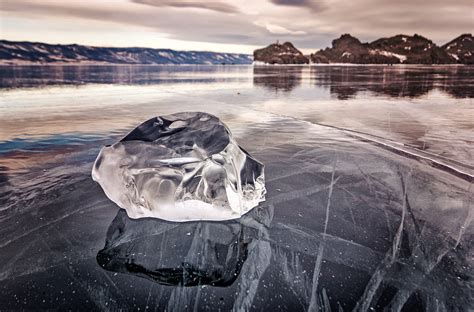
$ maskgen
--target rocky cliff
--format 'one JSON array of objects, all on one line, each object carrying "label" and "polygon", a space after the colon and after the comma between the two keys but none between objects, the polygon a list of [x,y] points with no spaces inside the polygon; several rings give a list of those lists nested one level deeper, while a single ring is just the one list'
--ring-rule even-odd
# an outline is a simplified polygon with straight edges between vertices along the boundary
[{"label": "rocky cliff", "polygon": [[254,51],[254,62],[258,64],[259,63],[272,64],[309,64],[309,59],[301,53],[302,52],[295,48],[291,42],[286,42],[282,44],[276,43],[272,44],[264,48],[260,49]]},{"label": "rocky cliff", "polygon": [[464,34],[443,45],[442,47],[445,51],[459,63],[466,64],[474,64],[474,39],[472,34]]},{"label": "rocky cliff", "polygon": [[311,62],[316,63],[344,63],[367,64],[397,64],[401,63],[408,64],[450,64],[457,63],[457,60],[442,48],[433,43],[431,40],[415,34],[414,36],[398,35],[392,37],[379,39],[370,43],[362,43],[356,38],[348,34],[344,34],[340,38],[333,40],[332,47],[322,50],[310,55]]}]

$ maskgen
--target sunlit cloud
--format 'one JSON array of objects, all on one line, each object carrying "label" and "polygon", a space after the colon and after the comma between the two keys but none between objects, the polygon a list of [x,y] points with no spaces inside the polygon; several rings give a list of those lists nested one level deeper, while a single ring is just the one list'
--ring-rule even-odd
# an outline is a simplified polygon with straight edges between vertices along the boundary
[{"label": "sunlit cloud", "polygon": [[256,22],[254,23],[257,25],[263,27],[267,30],[272,34],[283,35],[304,35],[307,33],[304,31],[298,30],[296,31],[288,29],[282,26],[268,23]]},{"label": "sunlit cloud", "polygon": [[360,0],[356,1],[336,0],[216,0],[209,1],[193,0],[101,0],[90,1],[70,0],[1,0],[0,11],[1,38],[12,40],[44,41],[54,43],[74,43],[104,46],[136,46],[193,50],[208,50],[251,53],[255,47],[264,46],[277,40],[293,42],[297,48],[307,51],[313,51],[330,45],[331,40],[343,33],[350,33],[365,42],[401,33],[410,35],[417,33],[429,38],[438,44],[443,44],[462,33],[471,32],[474,27],[474,7],[471,0]]},{"label": "sunlit cloud", "polygon": [[235,13],[240,12],[238,8],[228,3],[217,1],[207,1],[173,0],[132,0],[132,2],[161,7],[189,8],[195,8],[215,11],[225,13]]}]

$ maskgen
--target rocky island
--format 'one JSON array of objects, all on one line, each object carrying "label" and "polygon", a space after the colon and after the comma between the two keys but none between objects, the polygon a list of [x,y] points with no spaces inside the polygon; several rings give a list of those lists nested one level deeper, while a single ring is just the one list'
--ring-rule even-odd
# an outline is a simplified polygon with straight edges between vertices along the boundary
[{"label": "rocky island", "polygon": [[391,37],[379,39],[369,43],[364,43],[349,34],[344,34],[332,41],[332,46],[318,51],[306,57],[289,42],[282,44],[273,44],[263,49],[255,50],[254,55],[254,64],[294,64],[321,63],[325,64],[336,63],[367,64],[474,64],[474,41],[471,34],[464,34],[440,47],[427,38],[416,34],[412,36],[402,34]]},{"label": "rocky island", "polygon": [[309,60],[303,53],[294,47],[292,43],[288,42],[281,44],[277,42],[268,46],[264,48],[260,49],[254,51],[254,62],[258,64],[260,63],[269,64],[308,64]]},{"label": "rocky island", "polygon": [[474,39],[472,34],[464,34],[443,45],[442,47],[445,51],[459,63],[466,64],[474,64]]}]

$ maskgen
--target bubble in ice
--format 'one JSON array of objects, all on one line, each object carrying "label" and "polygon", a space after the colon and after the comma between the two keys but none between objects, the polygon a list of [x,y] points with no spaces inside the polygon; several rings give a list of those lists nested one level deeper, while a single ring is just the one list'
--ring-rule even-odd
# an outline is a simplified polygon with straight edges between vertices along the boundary
[{"label": "bubble in ice", "polygon": [[185,112],[166,116],[155,117],[144,122],[115,144],[102,148],[93,166],[92,178],[99,183],[107,196],[120,207],[125,209],[130,218],[154,217],[176,222],[198,220],[225,220],[239,218],[265,199],[264,166],[237,144],[228,127],[215,116],[200,112]]}]

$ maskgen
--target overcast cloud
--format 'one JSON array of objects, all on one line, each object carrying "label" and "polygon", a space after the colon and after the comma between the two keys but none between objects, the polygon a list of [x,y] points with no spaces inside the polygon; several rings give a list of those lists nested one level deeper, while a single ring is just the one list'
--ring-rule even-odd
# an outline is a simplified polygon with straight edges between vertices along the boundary
[{"label": "overcast cloud", "polygon": [[67,1],[49,0],[36,1],[22,0],[0,0],[1,34],[2,39],[17,40],[42,41],[54,43],[74,43],[105,46],[139,46],[169,48],[189,50],[209,50],[251,53],[254,48],[266,45],[277,40],[284,41],[289,40],[306,52],[329,46],[331,41],[343,33],[350,33],[364,41],[369,41],[382,37],[402,33],[411,35],[417,33],[429,38],[438,44],[443,44],[462,33],[471,32],[474,28],[474,7],[471,0],[353,0],[216,0],[210,1],[188,0],[97,0],[93,1],[71,0]]}]

